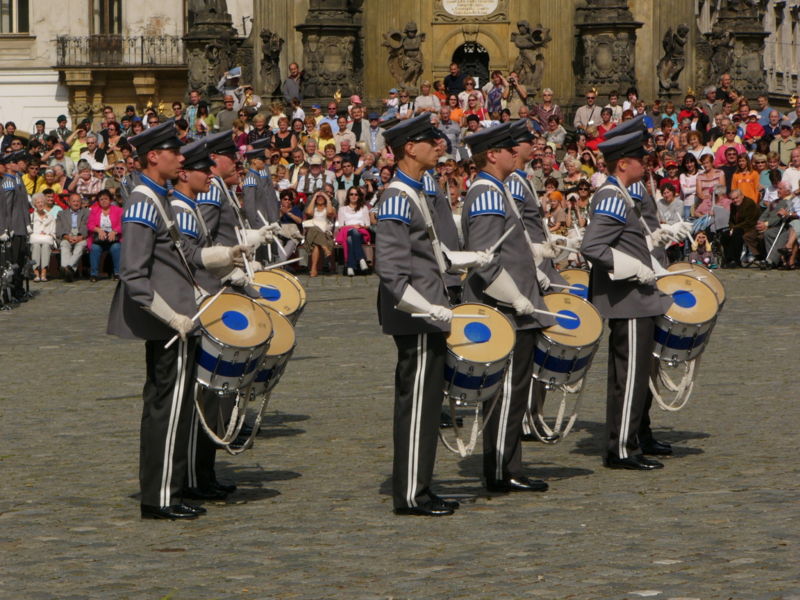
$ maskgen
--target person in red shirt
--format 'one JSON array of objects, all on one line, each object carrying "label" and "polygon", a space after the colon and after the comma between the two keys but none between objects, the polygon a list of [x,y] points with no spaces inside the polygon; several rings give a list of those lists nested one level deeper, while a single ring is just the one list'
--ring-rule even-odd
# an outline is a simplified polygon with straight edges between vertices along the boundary
[{"label": "person in red shirt", "polygon": [[745,127],[744,144],[750,149],[754,149],[757,142],[764,137],[765,131],[762,125],[758,121],[760,116],[758,112],[752,109],[749,113],[747,123]]}]

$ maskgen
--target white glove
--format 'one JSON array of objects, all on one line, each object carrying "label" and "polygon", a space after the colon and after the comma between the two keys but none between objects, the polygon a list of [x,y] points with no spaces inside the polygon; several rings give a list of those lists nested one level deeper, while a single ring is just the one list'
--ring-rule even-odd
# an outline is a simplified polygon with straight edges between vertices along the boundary
[{"label": "white glove", "polygon": [[550,289],[551,285],[551,281],[548,276],[544,273],[542,269],[537,269],[536,271],[537,275],[537,279],[542,290],[546,290]]},{"label": "white glove", "polygon": [[532,315],[535,311],[533,304],[524,296],[519,296],[512,304],[513,308],[518,316]]},{"label": "white glove", "polygon": [[679,242],[690,236],[692,232],[692,224],[684,221],[662,226],[661,229],[666,229],[671,233],[672,241]]},{"label": "white glove", "polygon": [[476,252],[470,251],[451,251],[443,247],[444,252],[449,262],[452,269],[456,270],[474,267],[481,267],[487,265],[493,259],[494,255],[485,250]]},{"label": "white glove", "polygon": [[263,265],[260,261],[252,260],[248,261],[250,268],[251,269],[253,273],[262,271],[264,270],[264,266]]},{"label": "white glove", "polygon": [[655,274],[653,270],[637,259],[617,250],[612,248],[613,262],[613,272],[609,274],[610,278],[615,281],[630,279],[634,279],[640,283],[645,284],[650,284],[656,281]]},{"label": "white glove", "polygon": [[534,308],[530,301],[523,295],[507,271],[504,268],[491,284],[485,289],[485,293],[490,296],[501,302],[512,305],[517,315],[533,314]]},{"label": "white glove", "polygon": [[547,241],[540,243],[532,243],[532,247],[535,259],[539,262],[545,258],[554,258],[558,256],[562,250],[562,249],[557,246],[554,241]]},{"label": "white glove", "polygon": [[0,242],[6,242],[9,240],[9,236],[7,231],[5,231],[1,234],[0,235]]},{"label": "white glove", "polygon": [[228,281],[232,286],[243,287],[247,285],[251,282],[250,281],[246,273],[242,269],[238,268],[235,268],[222,278],[223,283]]},{"label": "white glove", "polygon": [[429,315],[432,320],[448,322],[452,319],[452,312],[449,308],[439,305],[432,304],[409,284],[404,291],[402,296],[396,307],[399,310],[410,313],[425,313]]},{"label": "white glove", "polygon": [[175,312],[158,293],[154,292],[153,302],[150,307],[146,308],[150,313],[176,331],[182,340],[185,341],[188,334],[194,329],[195,325],[191,318]]},{"label": "white glove", "polygon": [[240,245],[231,247],[225,246],[213,246],[201,249],[201,260],[205,269],[210,270],[223,269],[243,265],[242,253],[243,249]]},{"label": "white glove", "polygon": [[31,225],[29,225],[26,228],[28,236],[29,235],[33,233],[33,229]]},{"label": "white glove", "polygon": [[655,257],[651,255],[651,267],[656,277],[657,278],[663,276],[671,274],[667,269],[665,269]]},{"label": "white glove", "polygon": [[244,229],[242,232],[246,246],[250,249],[255,249],[262,245],[262,244],[271,242],[274,238],[268,225],[260,229]]},{"label": "white glove", "polygon": [[668,226],[664,226],[659,228],[652,232],[650,236],[650,242],[653,247],[664,247],[673,241],[673,236],[672,232],[667,229]]}]

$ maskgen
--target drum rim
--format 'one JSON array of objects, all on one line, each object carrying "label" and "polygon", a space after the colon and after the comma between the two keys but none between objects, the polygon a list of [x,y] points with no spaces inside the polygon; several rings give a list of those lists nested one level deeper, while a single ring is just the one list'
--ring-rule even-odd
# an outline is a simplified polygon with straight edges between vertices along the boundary
[{"label": "drum rim", "polygon": [[[666,270],[668,271],[677,265],[681,266],[674,270],[681,270],[687,268],[691,268],[693,273],[697,273],[696,269],[700,269],[718,283],[723,295],[722,298],[715,288],[704,281],[699,280],[710,287],[714,293],[720,306],[724,304],[727,299],[727,291],[723,281],[710,269],[704,266],[686,261],[679,261],[669,265]],[[699,279],[696,275],[686,273],[685,275]]]},{"label": "drum rim", "polygon": [[307,293],[305,289],[297,276],[283,268],[274,268],[269,270],[283,276],[297,287],[300,293],[300,297],[302,302],[301,308],[304,307],[307,301]]},{"label": "drum rim", "polygon": [[[280,354],[268,355],[271,345],[266,349],[263,356],[282,356],[294,350],[297,344],[297,337],[295,327],[290,318],[271,306],[264,306],[254,299],[254,301],[260,308],[266,312],[268,317],[272,319],[268,311],[272,311],[276,313],[286,320],[293,334],[293,342],[291,348],[286,352]],[[276,329],[273,325],[272,329],[274,334]]]},{"label": "drum rim", "polygon": [[[510,318],[497,308],[481,302],[463,302],[453,307],[453,310],[462,306],[479,306],[483,308],[491,309],[492,312],[504,318],[510,329],[512,338],[511,348],[502,360],[505,360],[512,353],[517,340],[517,333],[515,325]],[[452,328],[445,338],[446,346],[448,352],[451,352],[451,346],[448,339],[452,332]],[[481,361],[473,361],[465,358],[464,360],[476,364],[486,364]],[[493,364],[502,359],[498,359],[487,364]]]},{"label": "drum rim", "polygon": [[562,295],[571,299],[576,298],[584,303],[593,310],[599,321],[600,325],[600,332],[596,340],[588,344],[576,345],[567,344],[556,340],[552,338],[545,332],[555,325],[545,328],[539,329],[539,334],[555,344],[563,345],[570,348],[579,349],[589,348],[599,344],[602,339],[603,333],[603,328],[604,320],[598,309],[587,299],[567,292],[555,292],[551,294],[547,294],[547,296],[556,295]]},{"label": "drum rim", "polygon": [[[713,287],[704,281],[690,274],[684,273],[677,273],[666,277],[659,280],[659,282],[669,278],[670,277],[684,277],[693,280],[709,290],[716,301],[716,310],[711,318],[699,323],[704,324],[715,320],[719,315],[721,308],[720,300]],[[657,317],[663,316],[671,319],[678,323],[684,323],[688,325],[693,325],[696,323],[686,323],[682,321],[678,321],[673,318],[668,316],[667,314],[672,307],[670,304],[670,308],[662,315],[657,315]],[[667,295],[671,295],[658,288],[659,292]],[[658,281],[656,285],[658,286]]]},{"label": "drum rim", "polygon": [[[202,321],[202,317],[196,320],[199,326],[204,335],[205,335],[215,342],[225,347],[240,349],[251,349],[270,344],[274,330],[271,321],[267,314],[270,330],[267,339],[255,346],[239,346],[234,344],[230,344],[221,340],[207,329]],[[223,292],[222,296],[228,295],[233,296],[238,296],[246,299],[257,305],[257,302],[253,299],[241,293],[233,291]],[[202,302],[200,308],[202,308],[203,304]]]},{"label": "drum rim", "polygon": [[486,362],[469,360],[458,355],[449,348],[451,347],[447,347],[448,356],[449,355],[453,356],[458,362],[462,362],[471,364],[476,365],[481,365],[487,367],[498,364],[498,363],[507,361],[510,354],[502,358],[490,362]]},{"label": "drum rim", "polygon": [[[275,272],[277,270],[273,270],[269,271],[260,271],[253,274],[257,277],[261,273],[269,274],[270,273],[281,277],[284,281],[288,282],[297,293],[299,302],[297,307],[293,311],[288,314],[272,306],[270,301],[260,296],[252,299],[258,303],[265,302],[270,303],[268,307],[278,312],[283,316],[290,318],[290,315],[299,314],[305,306],[306,301],[303,296],[302,290],[293,282],[289,279],[283,276],[281,273]],[[257,294],[259,289],[254,288]]]}]

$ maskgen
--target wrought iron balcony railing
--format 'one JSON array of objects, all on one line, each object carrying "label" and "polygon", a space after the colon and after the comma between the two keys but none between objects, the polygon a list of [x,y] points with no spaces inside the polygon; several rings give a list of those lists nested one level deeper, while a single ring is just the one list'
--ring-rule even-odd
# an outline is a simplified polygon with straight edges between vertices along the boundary
[{"label": "wrought iron balcony railing", "polygon": [[84,36],[59,36],[56,41],[57,45],[57,67],[139,67],[144,66],[163,67],[178,67],[186,65],[183,41],[180,36],[163,35],[157,36],[129,36],[100,34]]}]

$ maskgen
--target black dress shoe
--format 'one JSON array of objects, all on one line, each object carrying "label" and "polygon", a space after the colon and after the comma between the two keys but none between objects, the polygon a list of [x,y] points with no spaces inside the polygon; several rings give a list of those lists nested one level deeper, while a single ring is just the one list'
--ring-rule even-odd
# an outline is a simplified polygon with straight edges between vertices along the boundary
[{"label": "black dress shoe", "polygon": [[528,434],[522,434],[521,439],[523,441],[531,441],[535,442],[540,441],[547,444],[554,444],[560,440],[560,435],[558,434],[546,435],[542,434],[540,440],[540,437],[533,433]]},{"label": "black dress shoe", "polygon": [[486,487],[488,491],[505,493],[510,492],[543,492],[548,490],[549,486],[547,483],[541,480],[530,479],[523,475],[510,477],[498,480],[487,481]]},{"label": "black dress shoe", "polygon": [[207,513],[207,509],[201,506],[194,505],[185,503],[181,503],[183,504],[178,505],[182,511],[200,515]]},{"label": "black dress shoe", "polygon": [[141,519],[167,519],[171,520],[186,519],[194,519],[198,517],[198,513],[192,512],[180,504],[168,506],[156,506],[141,504]]},{"label": "black dress shoe", "polygon": [[198,500],[225,500],[229,493],[211,484],[210,485],[194,488],[189,488],[185,489],[182,495],[183,498]]},{"label": "black dress shoe", "polygon": [[435,500],[431,500],[415,507],[398,507],[393,510],[396,515],[421,516],[430,516],[434,517],[441,516],[448,516],[453,514],[455,509]]},{"label": "black dress shoe", "polygon": [[75,277],[75,272],[73,268],[71,267],[67,267],[65,268],[64,277],[65,281],[69,283],[73,282]]},{"label": "black dress shoe", "polygon": [[651,470],[663,468],[663,464],[653,459],[647,459],[644,455],[641,454],[624,458],[620,458],[609,454],[604,460],[604,464],[607,468],[618,469],[643,470]]},{"label": "black dress shoe", "polygon": [[446,507],[451,508],[454,510],[458,509],[460,507],[460,503],[455,500],[448,500],[433,493],[429,493],[432,501],[441,504]]},{"label": "black dress shoe", "polygon": [[230,483],[223,483],[214,478],[212,481],[212,485],[217,488],[229,494],[234,492],[237,488],[236,484]]},{"label": "black dress shoe", "polygon": [[640,443],[640,447],[643,454],[650,455],[657,455],[664,456],[671,455],[673,452],[672,448],[670,444],[653,439],[649,441]]}]

